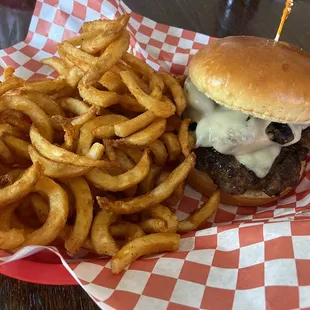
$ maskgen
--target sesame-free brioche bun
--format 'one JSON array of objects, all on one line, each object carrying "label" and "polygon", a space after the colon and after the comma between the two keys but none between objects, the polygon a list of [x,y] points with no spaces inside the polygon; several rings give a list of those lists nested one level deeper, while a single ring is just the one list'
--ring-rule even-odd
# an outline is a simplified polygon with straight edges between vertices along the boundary
[{"label": "sesame-free brioche bun", "polygon": [[219,104],[231,109],[238,110],[250,115],[260,118],[282,123],[310,123],[310,87],[309,83],[310,71],[310,54],[292,45],[264,38],[245,36],[236,36],[215,40],[196,53],[189,65],[189,77],[198,90]]},{"label": "sesame-free brioche bun", "polygon": [[[261,190],[247,190],[244,194],[240,195],[231,195],[223,191],[220,191],[221,202],[229,205],[240,206],[258,206],[266,204],[275,201],[289,193],[293,188],[287,188],[278,196],[271,197],[267,195]],[[217,189],[217,188],[208,174],[195,168],[191,170],[188,176],[187,181],[190,186],[197,191],[208,197],[212,195]],[[306,169],[306,161],[302,161],[301,164],[300,176],[299,181],[303,176]]]}]

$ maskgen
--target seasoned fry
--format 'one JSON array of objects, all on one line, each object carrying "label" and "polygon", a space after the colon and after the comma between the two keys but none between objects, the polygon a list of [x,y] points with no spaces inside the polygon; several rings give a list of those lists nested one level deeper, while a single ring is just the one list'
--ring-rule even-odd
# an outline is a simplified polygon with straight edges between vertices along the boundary
[{"label": "seasoned fry", "polygon": [[27,235],[26,239],[19,247],[14,249],[14,252],[22,247],[29,245],[46,245],[50,243],[57,238],[60,232],[65,226],[67,220],[69,207],[68,204],[68,199],[66,193],[62,188],[62,187],[52,180],[46,177],[42,177],[38,182],[35,187],[35,191],[44,194],[48,199],[50,208],[47,220],[42,227],[32,232],[31,234]]},{"label": "seasoned fry", "polygon": [[181,116],[183,113],[186,107],[186,101],[184,93],[181,86],[180,85],[176,79],[171,75],[167,73],[162,72],[160,75],[163,79],[165,84],[170,90],[172,94],[174,101],[176,105],[176,111],[177,115]]},{"label": "seasoned fry", "polygon": [[7,145],[1,140],[0,141],[0,159],[3,163],[7,165],[11,165],[14,161],[14,159],[13,155]]},{"label": "seasoned fry", "polygon": [[153,112],[156,116],[160,117],[167,118],[173,115],[175,111],[175,107],[173,104],[155,99],[143,92],[134,79],[129,71],[124,71],[120,73],[120,74],[123,81],[126,85],[130,91],[136,98],[139,103],[147,109]]},{"label": "seasoned fry", "polygon": [[73,194],[75,198],[75,208],[76,210],[75,223],[71,232],[67,238],[65,242],[65,247],[70,253],[74,253],[78,251],[81,247],[83,243],[86,239],[89,233],[91,227],[93,216],[93,200],[91,192],[89,187],[87,183],[83,177],[79,177],[71,179],[66,179],[60,180],[63,182],[69,187]]},{"label": "seasoned fry", "polygon": [[132,96],[128,94],[124,94],[120,96],[119,101],[118,103],[124,108],[131,111],[139,113],[144,112],[146,111],[145,107],[144,107]]},{"label": "seasoned fry", "polygon": [[135,239],[128,243],[121,249],[116,253],[112,260],[111,267],[112,265],[112,271],[114,274],[118,274],[122,271],[135,260],[140,257],[146,255],[170,251],[174,251],[178,250],[180,238],[178,234],[174,233],[155,233]]},{"label": "seasoned fry", "polygon": [[140,59],[134,56],[127,52],[123,55],[122,59],[124,62],[135,70],[142,73],[143,76],[150,80],[151,78],[152,73],[154,73],[154,71],[147,63]]},{"label": "seasoned fry", "polygon": [[95,81],[99,80],[102,75],[115,65],[122,56],[127,50],[129,46],[130,37],[127,30],[123,30],[119,37],[108,46],[86,73],[82,81],[87,85],[91,84],[94,80]]},{"label": "seasoned fry", "polygon": [[0,113],[6,109],[10,109],[17,110],[27,115],[32,121],[38,129],[43,137],[52,143],[53,137],[53,130],[50,119],[46,113],[37,105],[32,101],[22,96],[14,95],[11,96],[6,95],[2,97],[2,101],[0,105]]},{"label": "seasoned fry", "polygon": [[148,151],[146,150],[138,164],[133,168],[120,175],[113,176],[101,169],[93,169],[86,174],[86,178],[96,186],[102,189],[114,192],[118,191],[122,191],[127,189],[141,182],[147,175],[149,171],[151,163],[150,157]]},{"label": "seasoned fry", "polygon": [[135,163],[138,163],[140,160],[143,154],[143,151],[137,148],[134,147],[124,146],[119,147],[125,152],[128,157],[132,159]]},{"label": "seasoned fry", "polygon": [[115,20],[97,20],[83,23],[82,30],[83,34],[89,32],[98,30],[102,33],[106,33],[117,32],[121,31],[128,22],[130,15],[125,13],[119,18]]},{"label": "seasoned fry", "polygon": [[65,116],[64,112],[60,106],[53,100],[48,95],[44,94],[34,91],[26,89],[21,89],[18,94],[32,101],[38,105],[47,115],[51,116],[56,115]]},{"label": "seasoned fry", "polygon": [[65,150],[60,147],[50,144],[47,140],[42,137],[36,128],[32,125],[30,132],[30,138],[33,145],[43,156],[52,160],[63,163],[75,165],[81,167],[108,167],[115,166],[115,163],[101,160],[97,160],[83,156],[76,155],[76,154]]},{"label": "seasoned fry", "polygon": [[139,185],[139,192],[140,194],[144,194],[150,192],[156,185],[156,180],[158,177],[161,171],[161,168],[155,165],[151,165],[151,166],[147,175],[144,179]]},{"label": "seasoned fry", "polygon": [[4,68],[3,77],[4,81],[14,76],[15,69],[14,68],[9,66],[9,67]]},{"label": "seasoned fry", "polygon": [[89,110],[89,105],[83,101],[74,98],[68,97],[66,98],[62,98],[58,100],[60,107],[66,111],[67,111],[77,115],[81,115],[87,113]]},{"label": "seasoned fry", "polygon": [[[99,127],[104,126],[111,124],[113,125],[115,123],[121,121],[128,119],[127,118],[121,115],[113,114],[107,114],[109,115],[105,115],[97,117],[90,121],[85,123],[81,128],[80,130],[80,134],[77,146],[77,154],[83,155],[87,153],[91,146],[93,142],[95,137],[93,133],[95,129]],[[114,128],[112,125],[112,130],[114,130]]]},{"label": "seasoned fry", "polygon": [[76,66],[82,70],[83,71],[87,71],[90,67],[90,66],[96,62],[96,57],[93,56],[79,49],[67,41],[65,41],[57,45],[60,56],[61,55],[65,55],[65,59],[66,58]]},{"label": "seasoned fry", "polygon": [[184,119],[181,123],[179,130],[178,136],[179,140],[183,155],[186,156],[190,155],[191,149],[189,138],[189,126],[191,122],[191,120],[189,119]]},{"label": "seasoned fry", "polygon": [[81,45],[81,49],[86,52],[91,54],[95,54],[101,50],[105,49],[108,46],[119,37],[120,33],[118,32],[113,32],[109,33],[102,33],[97,36],[84,40],[83,41]]},{"label": "seasoned fry", "polygon": [[5,231],[0,230],[0,249],[5,250],[11,250],[18,246],[20,246],[25,240],[25,232],[22,230],[16,229],[15,228]]},{"label": "seasoned fry", "polygon": [[36,193],[32,193],[30,196],[30,202],[31,206],[37,217],[40,223],[43,224],[45,223],[48,217],[49,211],[49,205],[48,203],[40,194]]},{"label": "seasoned fry", "polygon": [[26,196],[32,189],[38,180],[40,176],[41,171],[40,170],[40,166],[38,163],[34,163],[29,169],[27,169],[23,175],[11,185],[0,189],[0,207],[2,207],[12,203]]},{"label": "seasoned fry", "polygon": [[98,82],[103,86],[109,90],[109,91],[116,92],[120,94],[128,92],[128,90],[126,86],[123,82],[119,75],[119,74],[116,73],[112,71],[107,71],[100,79]]},{"label": "seasoned fry", "polygon": [[23,86],[24,82],[23,80],[15,77],[13,77],[6,79],[4,82],[0,83],[0,96],[1,96],[10,90],[15,89],[19,87]]},{"label": "seasoned fry", "polygon": [[120,137],[126,137],[146,127],[150,124],[157,118],[154,114],[154,113],[150,111],[147,111],[130,120],[116,124],[114,126],[115,134]]},{"label": "seasoned fry", "polygon": [[116,161],[116,154],[113,146],[108,142],[104,140],[103,141],[105,149],[105,153],[110,161]]},{"label": "seasoned fry", "polygon": [[[102,124],[104,125],[97,128],[95,128],[92,132],[96,138],[103,139],[111,138],[115,136],[115,124],[118,124],[124,122],[128,120],[125,116],[119,115],[114,115],[118,117],[114,117],[114,121],[108,124]],[[113,115],[111,114],[109,115],[107,115],[107,117],[111,117]]]},{"label": "seasoned fry", "polygon": [[181,152],[181,148],[180,143],[178,138],[175,134],[171,133],[164,133],[160,138],[161,141],[163,142],[167,149],[168,153],[168,159],[169,161],[173,161],[177,160],[180,156]]},{"label": "seasoned fry", "polygon": [[91,86],[87,86],[85,85],[83,79],[86,77],[84,76],[78,84],[79,93],[83,99],[84,100],[90,104],[99,107],[106,108],[111,106],[117,104],[120,98],[120,95],[115,92],[114,92],[99,90]]},{"label": "seasoned fry", "polygon": [[127,137],[118,140],[114,140],[110,142],[115,146],[124,145],[139,146],[139,147],[143,146],[147,146],[151,143],[158,139],[165,131],[166,125],[166,120],[164,119],[157,119],[147,127],[146,128],[131,135]]},{"label": "seasoned fry", "polygon": [[69,86],[73,88],[76,88],[79,82],[82,78],[84,74],[84,70],[83,72],[79,67],[75,66],[74,66],[68,70],[66,77],[66,81]]},{"label": "seasoned fry", "polygon": [[117,220],[117,216],[114,214],[104,211],[106,210],[102,210],[97,213],[94,220],[91,230],[91,242],[94,249],[96,253],[100,255],[104,255],[113,256],[118,250],[118,248],[115,241],[111,235],[109,231],[110,226]]},{"label": "seasoned fry", "polygon": [[141,228],[136,224],[128,222],[122,222],[120,223],[111,225],[109,230],[113,238],[118,238],[125,239],[126,243],[131,241],[137,238],[144,236],[145,234]]},{"label": "seasoned fry", "polygon": [[97,201],[100,207],[112,212],[119,214],[129,214],[142,211],[150,207],[160,203],[170,196],[175,189],[182,181],[186,179],[187,175],[194,166],[195,162],[195,155],[192,153],[177,167],[171,173],[162,183],[155,187],[152,191],[148,193],[128,200],[110,201],[103,197],[97,197]]},{"label": "seasoned fry", "polygon": [[28,134],[30,130],[30,122],[28,122],[28,117],[23,114],[22,112],[15,110],[4,110],[0,115],[0,123],[4,123],[8,124],[25,133]]},{"label": "seasoned fry", "polygon": [[68,74],[68,71],[70,68],[63,60],[57,57],[53,57],[49,58],[46,58],[41,60],[41,64],[42,63],[51,67],[58,72],[59,76],[64,77]]},{"label": "seasoned fry", "polygon": [[36,81],[26,82],[24,85],[25,88],[29,90],[36,91],[41,93],[50,95],[56,93],[60,91],[67,86],[66,81],[60,78],[56,78],[58,79],[44,79]]},{"label": "seasoned fry", "polygon": [[220,192],[216,191],[202,207],[198,209],[188,217],[182,221],[179,222],[178,229],[178,233],[183,234],[197,229],[209,219],[216,211],[220,201]]},{"label": "seasoned fry", "polygon": [[[56,162],[42,156],[34,147],[30,145],[28,149],[31,159],[34,163],[38,162],[41,166],[44,175],[53,178],[71,178],[81,176],[92,168],[86,167],[81,167],[71,164]],[[98,143],[95,143],[86,155],[87,156],[94,159],[101,159],[104,149],[102,145]]]},{"label": "seasoned fry", "polygon": [[[164,224],[161,228],[161,225],[157,227],[152,227],[152,225],[148,227],[146,226],[147,220],[141,223],[141,226],[144,231],[148,233],[159,232],[175,232],[177,231],[179,222],[177,217],[169,208],[159,204],[151,208],[144,211],[143,210],[143,214],[151,218],[152,219],[158,219],[164,222]],[[151,230],[147,230],[147,228],[154,228]]]},{"label": "seasoned fry", "polygon": [[156,140],[149,145],[149,146],[154,156],[154,163],[159,166],[160,166],[164,165],[167,161],[168,155],[167,151],[163,143],[159,140]]},{"label": "seasoned fry", "polygon": [[9,149],[13,151],[17,156],[30,160],[30,156],[28,150],[28,146],[31,144],[28,142],[23,140],[16,137],[12,135],[6,135],[2,138],[4,142],[9,148]]},{"label": "seasoned fry", "polygon": [[[15,211],[19,204],[18,202],[15,203],[2,208],[0,212],[0,231],[6,231],[11,229],[12,227],[12,218]],[[1,245],[0,247],[1,249]]]}]

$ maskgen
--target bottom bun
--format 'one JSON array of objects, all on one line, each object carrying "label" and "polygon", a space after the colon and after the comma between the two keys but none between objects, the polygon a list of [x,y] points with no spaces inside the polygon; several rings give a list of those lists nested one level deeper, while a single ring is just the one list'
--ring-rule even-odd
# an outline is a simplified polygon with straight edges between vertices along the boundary
[{"label": "bottom bun", "polygon": [[[220,191],[221,197],[221,202],[229,205],[240,206],[258,206],[266,204],[277,200],[290,192],[293,188],[287,188],[278,196],[274,196],[270,197],[261,190],[247,190],[244,194],[240,195],[233,195]],[[188,183],[191,187],[205,196],[210,197],[217,187],[207,173],[201,171],[196,169],[192,169],[187,178]],[[306,161],[301,162],[300,180],[305,172],[306,166]]]}]

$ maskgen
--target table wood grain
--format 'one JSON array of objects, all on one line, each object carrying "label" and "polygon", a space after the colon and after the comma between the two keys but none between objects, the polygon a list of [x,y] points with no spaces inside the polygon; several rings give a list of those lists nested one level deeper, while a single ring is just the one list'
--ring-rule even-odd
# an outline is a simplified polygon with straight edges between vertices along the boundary
[{"label": "table wood grain", "polygon": [[[253,35],[274,38],[282,12],[284,0],[168,0],[124,0],[133,10],[158,22],[185,28],[217,37],[221,37],[229,35]],[[26,283],[0,275],[0,310],[33,310],[42,309],[46,310],[79,309],[92,310],[97,308],[84,291],[80,287],[68,286],[48,286]],[[295,0],[293,11],[284,28],[281,40],[289,42],[310,51],[310,0]],[[15,33],[19,33],[18,39],[22,40],[26,33],[29,16],[24,19],[24,28],[18,31],[14,29]],[[31,0],[21,0],[24,12],[28,10],[28,14],[31,14]],[[19,1],[0,0],[0,5],[7,6],[8,2],[15,4]],[[6,33],[0,31],[0,44],[8,41],[1,38]],[[0,17],[0,24],[2,29],[3,19]],[[2,6],[0,11],[4,12]]]}]

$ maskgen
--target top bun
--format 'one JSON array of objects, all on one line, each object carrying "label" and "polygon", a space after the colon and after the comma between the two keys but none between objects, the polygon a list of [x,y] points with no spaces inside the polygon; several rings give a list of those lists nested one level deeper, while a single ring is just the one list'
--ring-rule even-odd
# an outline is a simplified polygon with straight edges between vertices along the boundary
[{"label": "top bun", "polygon": [[260,118],[283,123],[310,123],[310,54],[296,47],[289,44],[268,39],[248,36],[235,36],[216,40],[204,47],[194,56],[189,65],[189,77],[198,90],[219,104],[231,109],[239,110],[247,114]]}]

